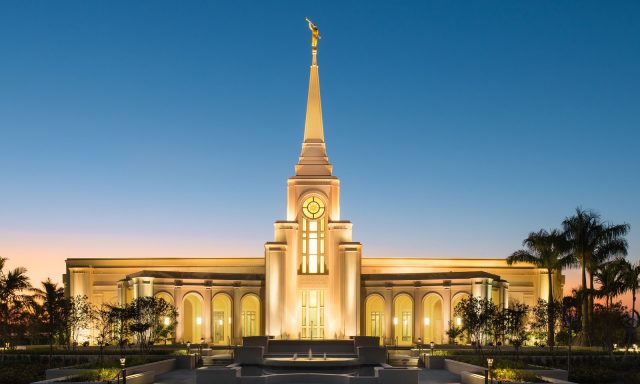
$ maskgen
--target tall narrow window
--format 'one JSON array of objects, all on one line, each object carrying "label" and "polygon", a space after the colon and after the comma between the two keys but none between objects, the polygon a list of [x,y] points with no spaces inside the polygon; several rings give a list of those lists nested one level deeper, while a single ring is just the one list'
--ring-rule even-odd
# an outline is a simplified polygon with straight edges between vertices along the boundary
[{"label": "tall narrow window", "polygon": [[325,274],[325,227],[326,219],[324,215],[325,210],[325,206],[323,202],[319,197],[311,196],[304,201],[302,206],[301,229],[301,258],[300,273],[305,274]]}]

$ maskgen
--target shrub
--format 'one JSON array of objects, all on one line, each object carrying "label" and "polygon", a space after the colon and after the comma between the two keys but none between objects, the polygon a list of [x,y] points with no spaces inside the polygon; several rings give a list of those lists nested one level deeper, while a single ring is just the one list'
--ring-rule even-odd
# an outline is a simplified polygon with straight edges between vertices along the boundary
[{"label": "shrub", "polygon": [[506,368],[497,368],[492,370],[492,377],[494,380],[514,382],[542,382],[536,375],[529,371],[525,371],[516,369]]},{"label": "shrub", "polygon": [[83,374],[79,377],[78,381],[96,381],[94,382],[110,380],[114,378],[118,374],[119,370],[116,368],[98,368],[100,369],[95,369],[87,372]]}]

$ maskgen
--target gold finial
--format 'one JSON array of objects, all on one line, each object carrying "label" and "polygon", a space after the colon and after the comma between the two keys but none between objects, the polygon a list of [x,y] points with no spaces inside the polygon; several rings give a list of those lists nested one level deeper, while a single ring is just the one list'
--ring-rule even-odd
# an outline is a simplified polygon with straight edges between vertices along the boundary
[{"label": "gold finial", "polygon": [[313,50],[317,50],[317,42],[320,37],[319,31],[316,25],[311,21],[307,18],[306,19],[307,23],[308,21],[309,28],[312,32],[312,46]]}]

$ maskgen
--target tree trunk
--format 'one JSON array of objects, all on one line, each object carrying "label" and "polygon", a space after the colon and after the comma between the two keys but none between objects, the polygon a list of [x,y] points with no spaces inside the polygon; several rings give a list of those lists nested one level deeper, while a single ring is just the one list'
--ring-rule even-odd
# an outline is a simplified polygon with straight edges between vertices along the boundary
[{"label": "tree trunk", "polygon": [[582,314],[581,323],[582,327],[580,344],[585,345],[589,345],[589,335],[588,312],[588,301],[587,290],[586,267],[584,258],[582,258],[582,291],[583,289],[581,300]]},{"label": "tree trunk", "polygon": [[588,304],[588,316],[589,332],[589,336],[591,336],[591,326],[593,318],[594,296],[594,277],[592,273],[589,273],[590,285],[588,299],[589,297]]},{"label": "tree trunk", "polygon": [[548,303],[547,310],[548,332],[548,338],[547,342],[551,352],[553,350],[554,345],[555,321],[554,303],[555,303],[553,292],[553,271],[550,269],[548,269]]},{"label": "tree trunk", "polygon": [[636,288],[632,289],[632,325],[635,327],[639,326],[638,325],[637,321],[635,320],[636,316],[635,308],[636,300]]}]

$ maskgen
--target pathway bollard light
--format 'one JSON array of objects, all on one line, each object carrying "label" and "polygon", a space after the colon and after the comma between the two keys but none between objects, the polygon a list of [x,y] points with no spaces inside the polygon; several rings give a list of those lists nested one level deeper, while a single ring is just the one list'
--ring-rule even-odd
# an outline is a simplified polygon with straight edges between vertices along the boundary
[{"label": "pathway bollard light", "polygon": [[124,384],[126,384],[126,357],[124,356],[122,356],[119,360],[121,368],[122,382]]},{"label": "pathway bollard light", "polygon": [[492,374],[491,369],[492,371],[493,359],[494,358],[487,358],[488,372],[489,383],[493,384]]}]

